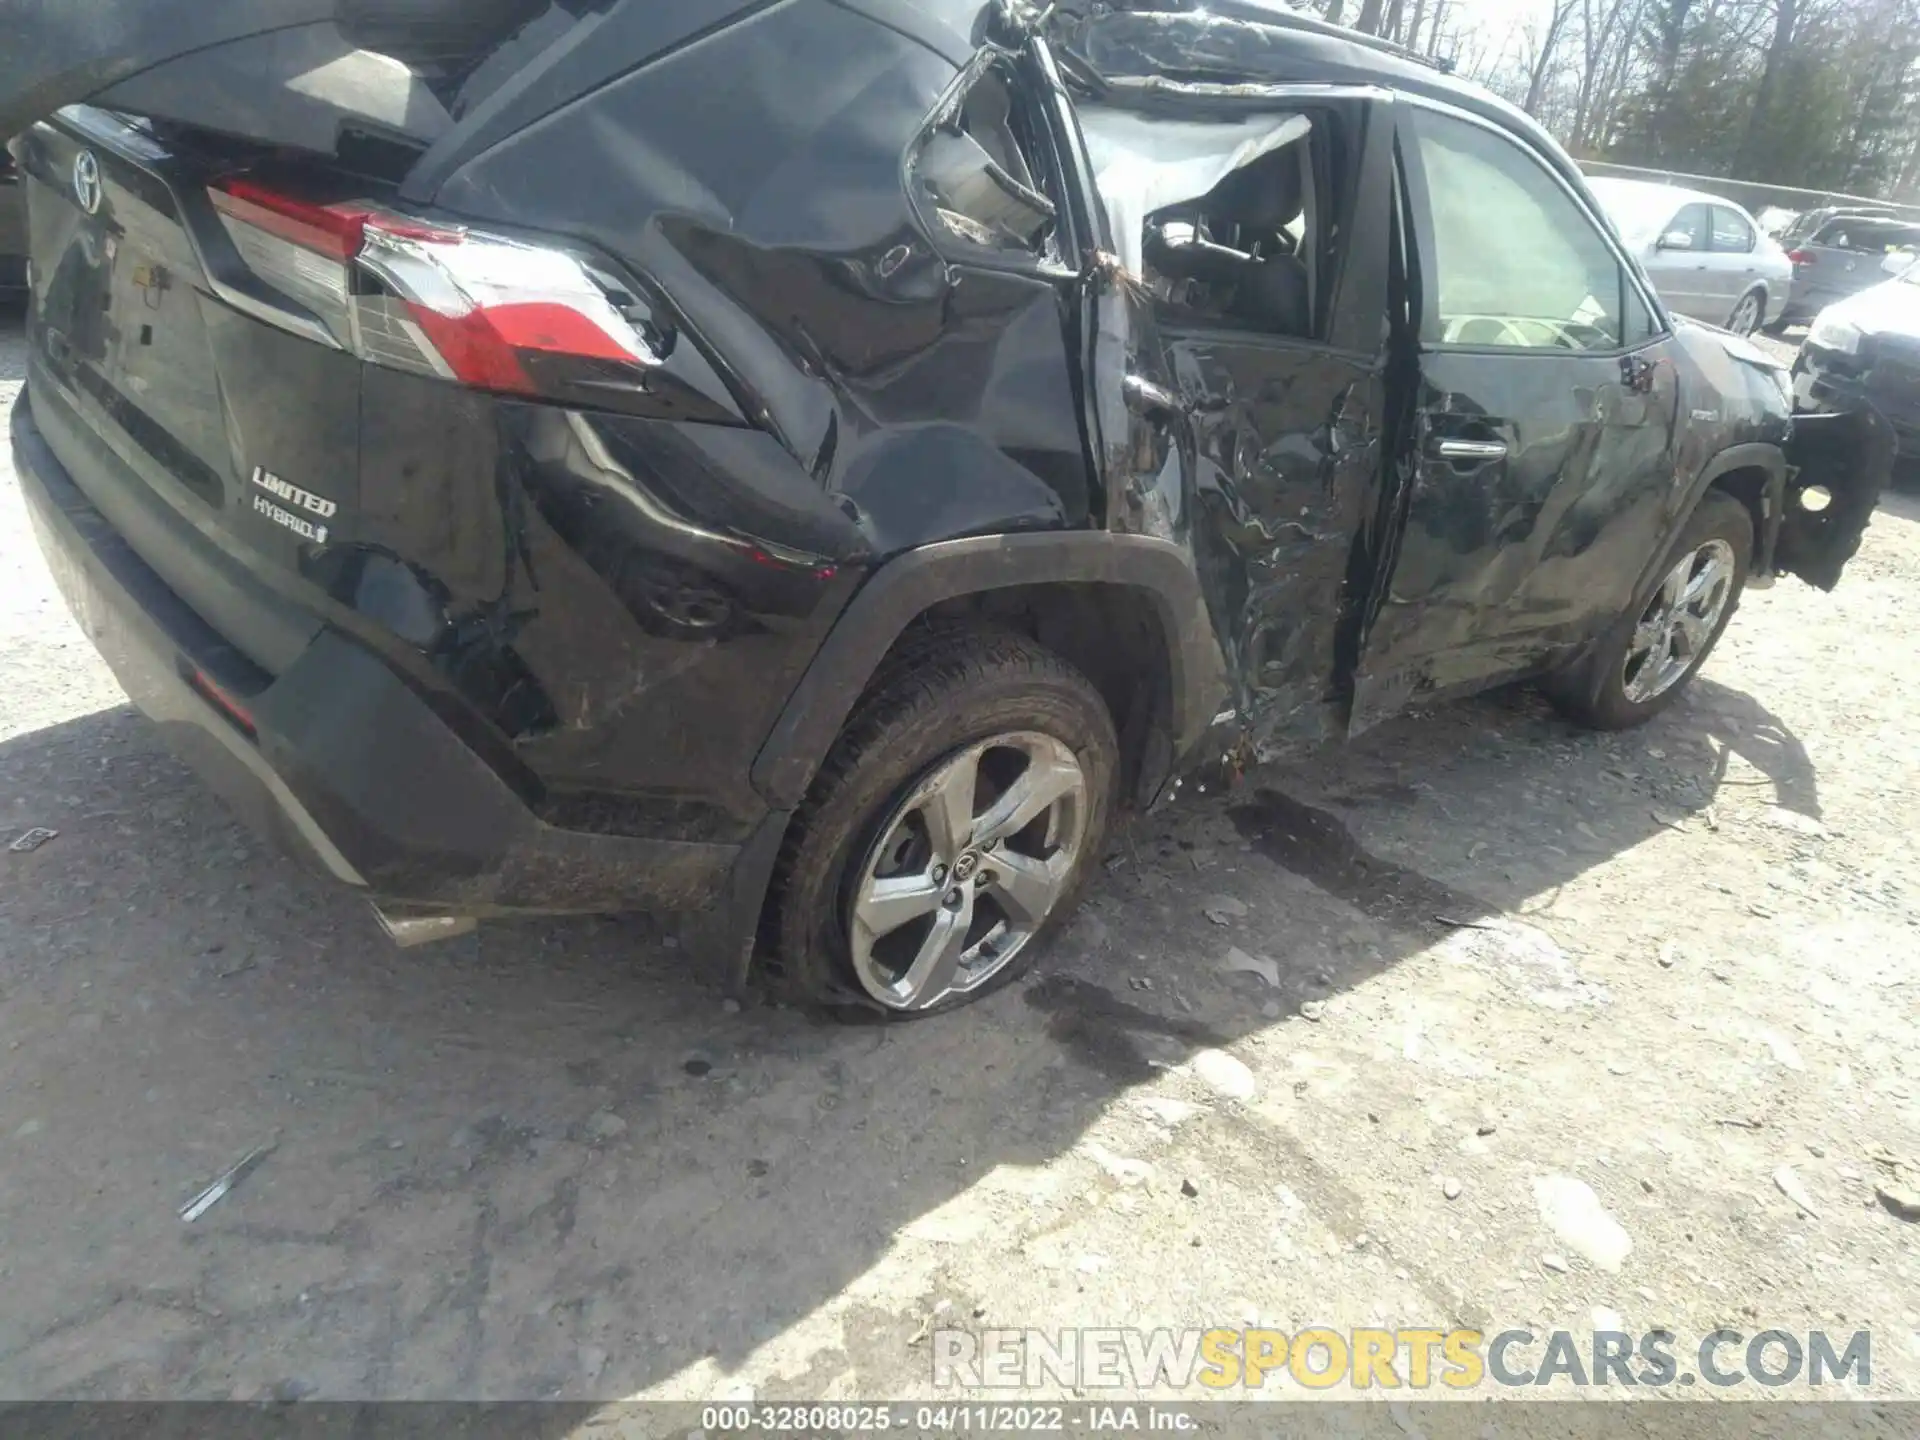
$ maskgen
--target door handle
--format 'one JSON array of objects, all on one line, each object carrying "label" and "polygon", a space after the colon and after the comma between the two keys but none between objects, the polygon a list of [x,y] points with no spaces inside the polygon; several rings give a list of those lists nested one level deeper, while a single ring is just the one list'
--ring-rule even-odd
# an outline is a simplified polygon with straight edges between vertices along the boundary
[{"label": "door handle", "polygon": [[1129,409],[1149,420],[1164,421],[1180,414],[1180,403],[1172,393],[1137,374],[1128,374],[1122,380],[1122,392],[1124,401]]},{"label": "door handle", "polygon": [[1505,442],[1446,438],[1434,441],[1433,452],[1438,458],[1456,462],[1481,463],[1504,459],[1509,451]]}]

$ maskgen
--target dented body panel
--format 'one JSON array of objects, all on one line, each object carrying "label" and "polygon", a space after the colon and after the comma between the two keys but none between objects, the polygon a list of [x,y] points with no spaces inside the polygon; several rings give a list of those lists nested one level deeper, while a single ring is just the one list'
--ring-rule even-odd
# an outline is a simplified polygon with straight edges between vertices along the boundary
[{"label": "dented body panel", "polygon": [[[109,587],[121,607],[158,588],[191,618],[163,634],[251,709],[250,787],[265,755],[277,808],[337,841],[327,868],[385,898],[479,909],[707,906],[732,953],[751,931],[786,824],[888,646],[917,618],[996,595],[1132,595],[1148,629],[1106,660],[1108,693],[1144,695],[1126,733],[1137,803],[1160,797],[1185,764],[1285,750],[1363,729],[1409,704],[1571,664],[1635,601],[1707,486],[1725,485],[1756,508],[1756,574],[1787,568],[1828,586],[1856,544],[1887,465],[1869,421],[1793,424],[1778,367],[1730,336],[1668,319],[1649,295],[1647,331],[1614,353],[1420,344],[1407,317],[1424,276],[1394,161],[1410,105],[1443,105],[1515,139],[1579,201],[1580,175],[1531,119],[1378,43],[1247,0],[1162,11],[1065,2],[1039,22],[1023,7],[970,0],[451,6],[447,46],[367,22],[371,0],[347,23],[330,3],[269,6],[257,28],[333,27],[356,54],[399,66],[401,109],[364,114],[354,87],[259,99],[256,136],[234,138],[246,95],[195,119],[191,74],[133,6],[103,3],[105,59],[75,40],[58,76],[0,76],[34,112],[122,87],[35,127],[21,144],[34,204],[33,353],[18,442],[47,480],[48,546],[72,552],[64,576],[133,568],[148,579]],[[267,173],[291,144],[341,192],[377,197],[428,223],[579,250],[647,339],[641,380],[533,399],[370,364],[316,325],[296,337],[253,291],[204,199],[210,176]],[[1194,215],[1119,247],[1075,115],[1091,100],[1157,121],[1305,117],[1268,161],[1294,203],[1223,242]],[[354,755],[372,739],[293,716],[336,672],[405,711],[420,773],[493,777],[465,826],[414,823],[459,785],[417,788]],[[317,537],[260,508],[261,490],[330,507]],[[246,41],[239,8],[209,5],[187,39]],[[1792,503],[1813,477],[1843,500],[1815,525]],[[647,845],[661,848],[657,883],[619,878]],[[74,178],[84,152],[102,175],[90,209]],[[202,718],[231,756],[230,711]],[[192,706],[168,689],[170,724]]]}]

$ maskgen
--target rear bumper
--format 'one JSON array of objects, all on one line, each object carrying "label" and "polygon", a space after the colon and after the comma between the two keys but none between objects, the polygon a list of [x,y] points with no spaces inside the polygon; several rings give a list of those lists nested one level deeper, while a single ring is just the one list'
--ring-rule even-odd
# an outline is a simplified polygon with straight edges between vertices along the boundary
[{"label": "rear bumper", "polygon": [[[323,627],[300,657],[275,679],[251,667],[170,590],[95,509],[42,439],[33,419],[30,388],[13,409],[12,440],[15,464],[40,545],[69,607],[135,704],[160,726],[168,744],[250,824],[274,837],[317,869],[386,903],[426,906],[446,913],[672,911],[725,905],[734,895],[742,846],[592,833],[556,828],[541,818],[378,657],[340,632]],[[205,697],[209,679],[250,717],[252,729]]]}]

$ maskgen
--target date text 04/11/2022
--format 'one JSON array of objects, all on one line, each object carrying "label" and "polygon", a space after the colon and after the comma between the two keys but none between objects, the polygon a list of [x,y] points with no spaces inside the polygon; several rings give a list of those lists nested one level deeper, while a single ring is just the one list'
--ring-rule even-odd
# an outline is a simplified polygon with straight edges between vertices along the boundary
[{"label": "date text 04/11/2022", "polygon": [[701,1428],[708,1432],[804,1433],[809,1432],[951,1432],[1015,1434],[1049,1432],[1100,1434],[1140,1432],[1185,1433],[1198,1429],[1198,1420],[1182,1407],[1154,1405],[956,1404],[906,1405],[844,1404],[714,1405],[702,1409]]}]

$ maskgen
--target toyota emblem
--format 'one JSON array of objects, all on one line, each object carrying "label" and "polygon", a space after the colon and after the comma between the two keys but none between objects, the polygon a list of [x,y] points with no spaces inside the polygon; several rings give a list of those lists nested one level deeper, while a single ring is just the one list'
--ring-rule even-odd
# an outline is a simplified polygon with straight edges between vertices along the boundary
[{"label": "toyota emblem", "polygon": [[97,213],[101,204],[103,192],[99,163],[93,151],[82,149],[76,157],[73,166],[73,187],[75,196],[84,211],[90,215]]}]

